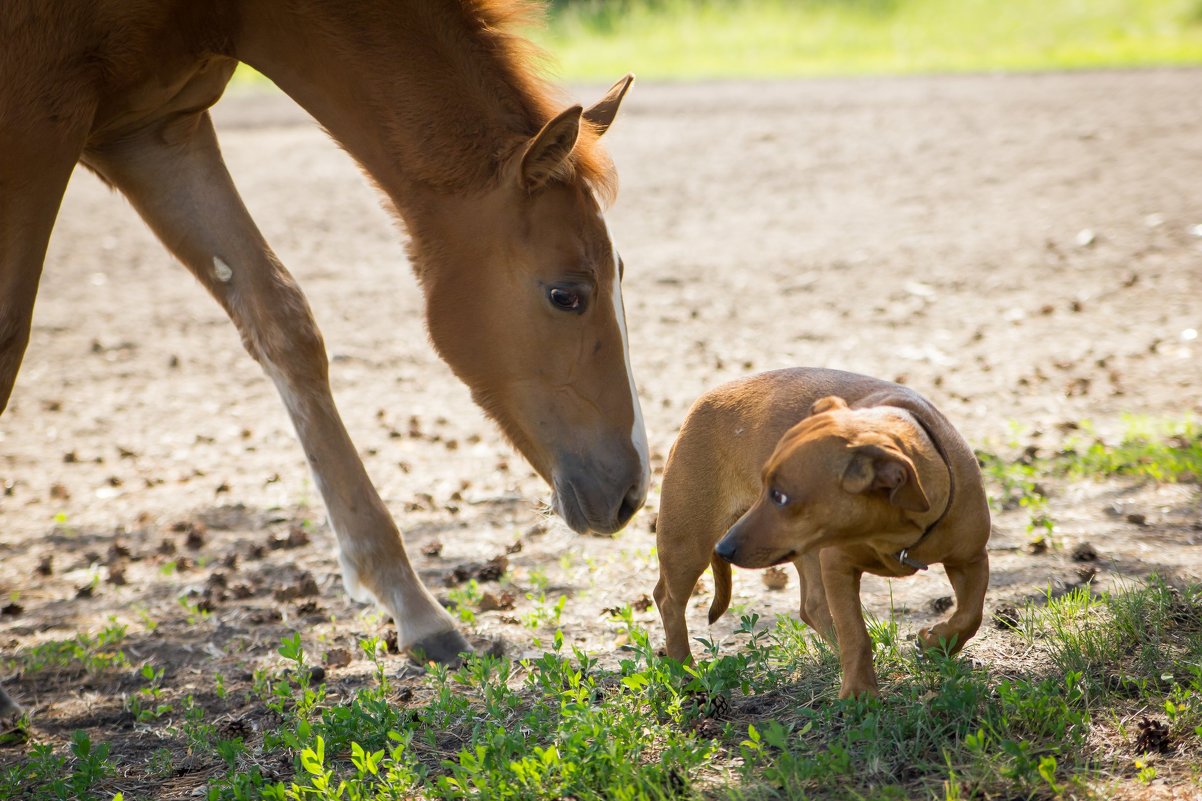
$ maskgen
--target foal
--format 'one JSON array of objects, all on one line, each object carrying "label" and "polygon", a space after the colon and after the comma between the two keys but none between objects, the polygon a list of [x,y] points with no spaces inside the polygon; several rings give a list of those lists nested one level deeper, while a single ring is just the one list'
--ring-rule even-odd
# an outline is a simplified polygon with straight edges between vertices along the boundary
[{"label": "foal", "polygon": [[209,113],[240,60],[263,72],[311,113],[384,190],[411,233],[409,252],[426,299],[426,319],[435,347],[519,451],[554,489],[554,506],[574,530],[616,531],[643,505],[649,477],[646,439],[629,360],[620,285],[621,265],[599,206],[613,195],[617,179],[596,141],[609,127],[633,78],[620,80],[595,106],[559,108],[533,70],[530,48],[509,30],[526,5],[498,0],[206,0],[4,0],[0,14],[0,412],[7,404],[25,348],[47,241],[69,176],[79,161],[125,195],[156,233],[226,310],[248,350],[279,388],[337,535],[344,583],[352,597],[375,600],[393,617],[402,646],[444,663],[470,648],[410,566],[398,528],[373,487],[332,401],[324,343],[303,295],[248,215],[222,160]]}]

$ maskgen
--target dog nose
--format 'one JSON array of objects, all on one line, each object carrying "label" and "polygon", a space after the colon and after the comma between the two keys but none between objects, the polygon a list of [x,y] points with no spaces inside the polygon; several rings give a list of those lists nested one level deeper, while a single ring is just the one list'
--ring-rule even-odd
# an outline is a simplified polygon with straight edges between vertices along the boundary
[{"label": "dog nose", "polygon": [[727,562],[733,562],[737,550],[737,546],[730,537],[725,537],[714,547],[714,553]]}]

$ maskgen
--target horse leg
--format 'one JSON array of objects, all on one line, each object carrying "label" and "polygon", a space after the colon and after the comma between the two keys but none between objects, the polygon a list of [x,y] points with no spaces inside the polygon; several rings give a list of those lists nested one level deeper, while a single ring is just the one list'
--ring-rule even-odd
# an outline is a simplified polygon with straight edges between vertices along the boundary
[{"label": "horse leg", "polygon": [[28,343],[35,300],[49,238],[66,186],[83,145],[84,131],[57,137],[51,132],[34,132],[19,137],[13,132],[0,131],[0,150],[5,156],[0,162],[0,414],[6,409]]},{"label": "horse leg", "polygon": [[[64,131],[51,123],[22,130],[14,126],[0,130],[0,151],[5,155],[0,161],[0,415],[6,410],[29,339],[33,310],[49,237],[66,187],[81,150],[86,132],[81,122],[74,130]],[[0,688],[0,721],[21,714],[21,707]],[[0,116],[4,116],[5,106],[0,105]]]},{"label": "horse leg", "polygon": [[85,162],[122,191],[156,233],[219,302],[237,326],[245,346],[276,385],[294,425],[338,539],[343,579],[348,593],[360,600],[373,599],[395,619],[401,646],[430,659],[454,664],[460,653],[471,650],[450,617],[427,590],[410,564],[399,531],[371,482],[341,420],[331,394],[324,343],[301,290],[270,249],[247,212],[224,165],[207,111],[183,122],[177,117],[85,153]]}]

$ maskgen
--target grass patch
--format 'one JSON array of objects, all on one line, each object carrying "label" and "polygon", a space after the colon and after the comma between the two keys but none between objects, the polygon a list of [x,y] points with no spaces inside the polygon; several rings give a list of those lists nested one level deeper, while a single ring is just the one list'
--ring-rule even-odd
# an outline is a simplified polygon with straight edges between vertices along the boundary
[{"label": "grass patch", "polygon": [[[1117,442],[1109,442],[1097,435],[1090,424],[1083,422],[1056,453],[1043,454],[1037,446],[1029,446],[1009,459],[991,451],[978,450],[977,455],[983,474],[994,489],[989,498],[996,512],[1021,508],[1028,511],[1028,532],[1035,538],[1051,539],[1056,524],[1048,509],[1047,480],[1059,478],[1094,480],[1118,477],[1134,477],[1164,483],[1196,483],[1202,475],[1202,427],[1190,419],[1178,421],[1154,421],[1141,417],[1125,417],[1125,430]],[[1012,443],[1012,450],[1019,450],[1017,443]]]},{"label": "grass patch", "polygon": [[[703,643],[704,657],[690,667],[657,656],[627,608],[615,621],[632,643],[617,667],[605,669],[557,633],[549,651],[536,659],[476,658],[457,671],[433,668],[418,691],[392,685],[379,640],[364,640],[361,647],[376,664],[375,681],[339,697],[314,679],[300,634],[283,639],[279,650],[288,667],[258,675],[247,700],[269,708],[274,719],[259,734],[222,740],[190,697],[182,721],[144,723],[185,741],[192,758],[209,766],[208,801],[438,798],[442,799],[915,798],[1044,798],[1100,792],[1117,783],[1139,787],[1162,771],[1197,778],[1202,770],[1202,586],[1175,587],[1157,579],[1118,594],[1096,597],[1083,589],[1022,611],[1018,625],[993,639],[994,658],[977,661],[918,656],[890,620],[871,624],[882,698],[838,701],[838,659],[799,623],[787,618],[766,629],[748,615],[730,643]],[[0,798],[112,798],[132,777],[162,771],[161,754],[142,765],[125,764],[79,732],[64,753],[33,743],[24,761],[0,772]]]},{"label": "grass patch", "polygon": [[[546,25],[527,33],[551,54],[557,76],[567,80],[611,81],[628,71],[650,79],[758,78],[803,76],[1041,70],[1202,64],[1202,3],[1198,0],[792,0],[550,0]],[[242,64],[235,73],[235,86],[271,86],[269,80]]]},{"label": "grass patch", "polygon": [[125,653],[118,647],[126,636],[126,627],[115,620],[110,619],[109,625],[95,635],[81,633],[69,639],[49,641],[19,652],[16,657],[4,660],[3,664],[7,671],[17,670],[29,674],[53,671],[68,673],[96,673],[115,668],[127,667],[129,663]]},{"label": "grass patch", "polygon": [[553,54],[566,78],[610,80],[629,70],[650,78],[765,77],[813,75],[1068,69],[1096,67],[1202,63],[1202,6],[1195,0],[1013,0],[1003,3],[983,0],[560,0],[553,2],[549,25],[535,37]]},{"label": "grass patch", "polygon": [[1196,482],[1202,475],[1202,428],[1193,420],[1174,422],[1157,422],[1139,417],[1127,417],[1126,431],[1118,444],[1109,444],[1094,434],[1090,426],[1082,425],[1082,434],[1069,441],[1061,451],[1045,461],[1051,470],[1075,478],[1085,477],[1134,476],[1161,482]]}]

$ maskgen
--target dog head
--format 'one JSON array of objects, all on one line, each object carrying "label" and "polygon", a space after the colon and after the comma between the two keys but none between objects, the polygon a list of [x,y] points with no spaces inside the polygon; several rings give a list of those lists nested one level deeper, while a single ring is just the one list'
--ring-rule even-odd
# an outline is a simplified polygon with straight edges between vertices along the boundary
[{"label": "dog head", "polygon": [[715,546],[716,555],[738,566],[750,568],[766,567],[792,560],[812,550],[835,544],[852,544],[913,526],[909,516],[927,512],[931,506],[905,444],[911,429],[901,418],[872,409],[850,409],[843,399],[832,396],[814,402],[810,415],[786,432],[763,468],[761,495]]}]

